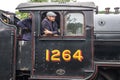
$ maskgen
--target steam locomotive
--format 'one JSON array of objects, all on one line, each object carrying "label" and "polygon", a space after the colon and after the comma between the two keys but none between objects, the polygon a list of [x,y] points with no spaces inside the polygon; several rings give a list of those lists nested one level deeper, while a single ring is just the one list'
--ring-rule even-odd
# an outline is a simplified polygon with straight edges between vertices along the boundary
[{"label": "steam locomotive", "polygon": [[[15,14],[0,10],[0,79],[3,80],[42,80],[46,79],[48,80],[50,79],[55,80],[59,79],[60,80],[94,80],[119,80],[120,78],[120,42],[120,22],[119,18],[120,14],[94,14],[96,7],[94,3],[92,2],[81,2],[79,3],[43,3],[21,3],[17,8],[20,12],[24,12],[31,13],[33,17],[32,20],[32,29],[31,33],[32,37],[32,40],[28,41],[24,41],[18,36],[22,34],[21,33],[19,28],[16,23],[20,20],[15,16]],[[60,32],[60,36],[44,36],[40,34],[41,22],[46,15],[47,11],[52,11],[56,13],[57,14],[56,19],[57,23],[60,24],[58,28]]]}]

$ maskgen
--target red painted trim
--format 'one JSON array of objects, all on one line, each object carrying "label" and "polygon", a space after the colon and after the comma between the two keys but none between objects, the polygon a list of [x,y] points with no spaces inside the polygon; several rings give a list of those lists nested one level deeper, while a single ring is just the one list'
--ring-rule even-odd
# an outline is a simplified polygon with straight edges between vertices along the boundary
[{"label": "red painted trim", "polygon": [[14,63],[13,61],[14,65],[14,71],[12,72],[14,72],[13,76],[13,80],[16,80],[16,50],[17,46],[16,48],[17,41],[17,37],[16,33],[17,35],[16,30],[14,30],[14,61],[13,59]]},{"label": "red painted trim", "polygon": [[94,27],[92,27],[91,30],[91,44],[92,56],[92,69],[95,69],[94,64]]},{"label": "red painted trim", "polygon": [[34,35],[35,27],[35,17],[33,13],[31,13],[33,18],[32,19],[32,40],[31,41],[32,47],[31,51],[32,50],[31,52],[32,56],[32,70],[31,74],[34,75],[34,71],[35,59],[35,39]]}]

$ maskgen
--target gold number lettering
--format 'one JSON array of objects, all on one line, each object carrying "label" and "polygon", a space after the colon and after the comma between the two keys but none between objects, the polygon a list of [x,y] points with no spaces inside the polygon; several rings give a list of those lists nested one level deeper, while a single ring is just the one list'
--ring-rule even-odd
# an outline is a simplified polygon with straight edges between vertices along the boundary
[{"label": "gold number lettering", "polygon": [[71,52],[70,50],[64,50],[62,54],[63,61],[64,59],[67,63],[68,62],[71,60],[71,54],[70,56]]},{"label": "gold number lettering", "polygon": [[52,52],[51,61],[56,62],[60,62],[60,51],[58,50],[52,50]]},{"label": "gold number lettering", "polygon": [[[46,58],[45,58],[48,63],[49,61],[56,62],[60,62],[61,61],[60,58],[61,54],[59,50],[56,49],[51,51],[50,53],[50,50],[48,49],[46,49]],[[71,60],[71,51],[69,50],[64,50],[62,53],[62,59],[66,62],[72,61]],[[82,61],[84,58],[82,54],[82,51],[81,50],[77,50],[73,55],[73,57],[72,55],[73,59],[77,60],[81,62],[82,62]],[[49,54],[51,53],[51,55]]]},{"label": "gold number lettering", "polygon": [[81,50],[77,50],[73,55],[73,59],[75,59],[81,62],[82,62],[83,59],[82,52]]},{"label": "gold number lettering", "polygon": [[49,63],[50,59],[50,52],[47,48],[46,51],[46,61],[48,61]]}]

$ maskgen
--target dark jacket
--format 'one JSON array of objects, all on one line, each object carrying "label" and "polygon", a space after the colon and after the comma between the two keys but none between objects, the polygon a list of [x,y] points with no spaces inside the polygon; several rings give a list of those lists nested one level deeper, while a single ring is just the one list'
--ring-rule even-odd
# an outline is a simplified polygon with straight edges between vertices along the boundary
[{"label": "dark jacket", "polygon": [[32,19],[31,18],[27,18],[23,20],[18,22],[17,25],[22,28],[22,32],[24,33],[22,33],[23,35],[22,39],[25,40],[31,40],[31,33],[32,23]]},{"label": "dark jacket", "polygon": [[42,22],[41,31],[42,36],[44,34],[44,30],[47,29],[48,29],[48,30],[53,32],[53,34],[59,34],[58,30],[58,26],[56,22],[57,21],[52,22],[50,21],[46,18],[44,18]]}]

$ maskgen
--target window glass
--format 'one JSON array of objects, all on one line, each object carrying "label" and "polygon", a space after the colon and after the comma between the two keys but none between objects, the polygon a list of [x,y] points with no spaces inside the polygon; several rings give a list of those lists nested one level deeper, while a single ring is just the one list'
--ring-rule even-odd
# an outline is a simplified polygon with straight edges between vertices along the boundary
[{"label": "window glass", "polygon": [[82,13],[68,13],[65,17],[65,36],[82,36],[84,32],[84,17]]}]

